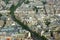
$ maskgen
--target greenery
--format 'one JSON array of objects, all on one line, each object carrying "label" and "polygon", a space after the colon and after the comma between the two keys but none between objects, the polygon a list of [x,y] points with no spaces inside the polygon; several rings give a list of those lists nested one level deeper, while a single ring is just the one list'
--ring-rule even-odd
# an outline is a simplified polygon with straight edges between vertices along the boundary
[{"label": "greenery", "polygon": [[53,36],[53,31],[50,31],[50,34],[52,38]]},{"label": "greenery", "polygon": [[7,4],[9,4],[7,3],[11,0],[2,0]]},{"label": "greenery", "polygon": [[[49,40],[43,36],[41,36],[37,33],[35,32],[31,32],[33,33],[32,36],[36,37],[37,35],[37,40]],[[33,34],[34,34],[34,35],[33,36]]]},{"label": "greenery", "polygon": [[46,16],[47,14],[47,10],[46,12],[45,4],[47,3],[46,0],[42,1],[44,8]]},{"label": "greenery", "polygon": [[42,1],[43,4],[45,5],[47,2],[46,1]]},{"label": "greenery", "polygon": [[0,18],[2,15],[3,14],[0,14]]},{"label": "greenery", "polygon": [[36,11],[37,14],[38,10],[38,9],[35,5],[33,9],[33,10]]},{"label": "greenery", "polygon": [[28,4],[30,3],[29,0],[27,0],[23,3]]},{"label": "greenery", "polygon": [[50,23],[51,22],[47,19],[45,19],[45,23],[48,27]]},{"label": "greenery", "polygon": [[[20,25],[21,25],[22,28],[30,32],[34,38],[37,38],[37,40],[46,40],[48,39],[43,36],[41,36],[37,33],[32,31],[32,29],[31,31],[27,25],[23,25],[25,24],[23,23],[17,19],[15,17],[14,12],[16,9],[17,8],[20,6],[21,6],[22,3],[25,2],[25,0],[22,0],[22,1],[21,3],[20,0],[16,6],[12,5],[10,9],[10,13],[11,17],[13,20],[14,21]],[[30,2],[28,1],[26,1],[27,4]],[[35,6],[35,8],[36,8],[36,7]]]}]

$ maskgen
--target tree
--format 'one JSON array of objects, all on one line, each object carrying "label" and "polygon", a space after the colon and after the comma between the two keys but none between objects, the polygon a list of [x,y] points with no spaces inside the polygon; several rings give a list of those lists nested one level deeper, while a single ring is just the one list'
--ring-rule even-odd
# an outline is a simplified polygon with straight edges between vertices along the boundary
[{"label": "tree", "polygon": [[44,7],[45,15],[47,15],[47,12],[45,6],[47,2],[46,1],[47,0],[42,1]]},{"label": "tree", "polygon": [[[14,21],[20,25],[21,25],[22,28],[28,31],[36,38],[39,38],[37,40],[43,39],[41,40],[48,40],[44,37],[42,37],[37,33],[32,31],[32,29],[31,31],[27,25],[24,25],[24,23],[15,18],[14,11],[20,6],[21,6],[22,3],[26,1],[24,0],[19,0],[18,4],[16,6],[12,5],[10,9],[10,13],[11,17],[13,20]],[[29,1],[26,2],[29,3]],[[20,2],[21,1],[23,2]]]},{"label": "tree", "polygon": [[34,5],[33,10],[37,12],[36,13],[38,12],[38,8],[35,6]]},{"label": "tree", "polygon": [[48,27],[51,22],[47,19],[45,19],[45,23]]},{"label": "tree", "polygon": [[3,0],[6,4],[11,0]]},{"label": "tree", "polygon": [[28,4],[30,3],[29,0],[27,0],[23,3]]},{"label": "tree", "polygon": [[2,15],[3,14],[0,14],[0,18]]}]

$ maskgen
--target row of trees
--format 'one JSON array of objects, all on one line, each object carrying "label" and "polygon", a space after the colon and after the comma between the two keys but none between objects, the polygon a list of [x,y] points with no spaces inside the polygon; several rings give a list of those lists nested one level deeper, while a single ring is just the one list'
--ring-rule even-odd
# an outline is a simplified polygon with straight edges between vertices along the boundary
[{"label": "row of trees", "polygon": [[[20,0],[19,0],[18,4],[16,6],[12,5],[10,9],[10,14],[13,18],[12,19],[19,24],[25,29],[29,31],[37,37],[38,37],[43,40],[48,40],[44,37],[39,36],[39,34],[35,32],[33,32],[33,31],[29,29],[27,25],[23,25],[25,24],[19,21],[19,20],[15,18],[14,12],[16,9],[17,8],[20,6],[21,6]],[[47,1],[45,0],[46,1],[41,1],[43,4],[44,9],[46,17],[48,14],[49,13],[47,13],[45,5],[47,4]],[[45,25],[49,26],[50,25],[50,21],[48,21],[48,19],[43,20],[45,21]],[[38,8],[34,6],[33,10],[37,11],[35,12],[37,13],[39,8]],[[31,3],[27,0],[26,1],[24,0],[25,1],[22,0],[25,4]],[[7,4],[8,4],[9,0],[2,0]],[[54,9],[54,15],[56,12],[55,7]]]}]

